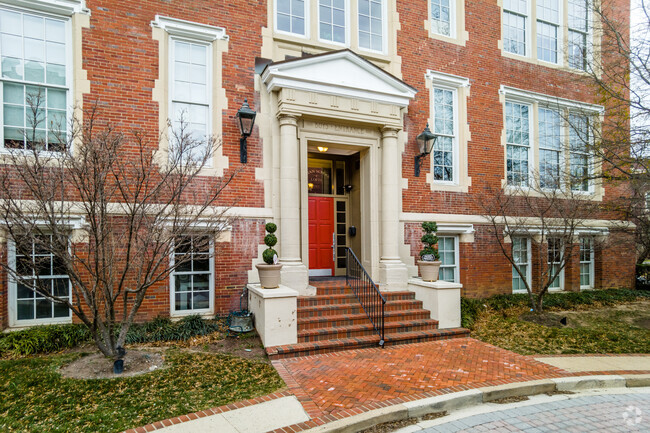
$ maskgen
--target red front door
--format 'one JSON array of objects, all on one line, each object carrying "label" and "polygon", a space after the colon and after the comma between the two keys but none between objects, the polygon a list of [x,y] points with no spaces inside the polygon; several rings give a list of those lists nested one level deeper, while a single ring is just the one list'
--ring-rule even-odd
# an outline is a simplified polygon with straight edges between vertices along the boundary
[{"label": "red front door", "polygon": [[332,247],[334,230],[334,199],[330,197],[309,197],[309,267],[312,272],[318,270],[317,274],[325,276],[330,275],[334,275],[334,260]]}]

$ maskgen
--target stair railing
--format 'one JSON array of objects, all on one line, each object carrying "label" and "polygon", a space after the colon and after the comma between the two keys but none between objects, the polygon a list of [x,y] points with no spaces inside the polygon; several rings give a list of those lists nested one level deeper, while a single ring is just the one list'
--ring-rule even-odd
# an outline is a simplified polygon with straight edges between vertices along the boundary
[{"label": "stair railing", "polygon": [[346,247],[346,283],[352,290],[362,307],[380,338],[379,345],[383,348],[385,343],[384,336],[384,320],[386,300],[368,274],[351,248]]}]

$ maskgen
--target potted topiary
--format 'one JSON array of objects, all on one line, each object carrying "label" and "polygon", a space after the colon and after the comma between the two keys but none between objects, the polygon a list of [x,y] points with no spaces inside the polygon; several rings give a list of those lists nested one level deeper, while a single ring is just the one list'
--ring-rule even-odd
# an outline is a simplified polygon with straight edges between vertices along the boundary
[{"label": "potted topiary", "polygon": [[258,271],[262,288],[276,288],[280,285],[281,275],[280,271],[283,265],[278,263],[278,256],[276,251],[272,247],[277,244],[277,238],[274,232],[278,229],[275,223],[267,223],[265,226],[267,233],[264,239],[264,243],[269,247],[263,251],[262,258],[265,263],[261,264],[255,264]]},{"label": "potted topiary", "polygon": [[438,280],[439,270],[442,262],[438,260],[440,257],[437,248],[433,248],[438,242],[438,237],[436,236],[437,228],[437,224],[434,222],[423,222],[422,227],[425,233],[420,240],[426,245],[420,253],[420,259],[418,263],[420,274],[423,280],[429,282],[434,282]]}]

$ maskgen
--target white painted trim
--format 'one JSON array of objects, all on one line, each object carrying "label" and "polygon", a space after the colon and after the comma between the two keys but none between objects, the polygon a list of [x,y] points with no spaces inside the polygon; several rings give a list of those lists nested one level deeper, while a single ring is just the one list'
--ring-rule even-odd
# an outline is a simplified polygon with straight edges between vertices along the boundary
[{"label": "white painted trim", "polygon": [[443,234],[471,234],[475,232],[473,224],[464,224],[438,223],[438,233]]},{"label": "white painted trim", "polygon": [[151,21],[151,26],[163,29],[171,35],[193,39],[205,42],[212,42],[216,40],[228,40],[229,37],[226,33],[225,28],[202,24],[174,18],[156,15],[155,20]]},{"label": "white painted trim", "polygon": [[434,87],[445,86],[456,89],[457,88],[465,87],[469,88],[471,86],[470,81],[468,78],[463,77],[446,73],[435,71],[429,69],[426,73],[425,78],[431,80],[434,86]]},{"label": "white painted trim", "polygon": [[604,107],[600,105],[587,103],[548,95],[503,85],[500,85],[499,94],[505,96],[510,101],[531,104],[536,102],[542,104],[563,108],[571,109],[593,114],[604,114]]},{"label": "white painted trim", "polygon": [[33,11],[65,16],[69,17],[76,13],[81,13],[90,15],[90,11],[86,6],[85,0],[3,0],[0,4],[5,5],[14,6],[23,9],[27,9]]}]

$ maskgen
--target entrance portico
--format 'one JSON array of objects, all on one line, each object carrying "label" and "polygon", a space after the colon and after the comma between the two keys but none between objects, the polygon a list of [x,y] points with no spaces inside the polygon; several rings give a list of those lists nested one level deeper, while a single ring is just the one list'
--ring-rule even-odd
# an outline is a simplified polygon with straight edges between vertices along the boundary
[{"label": "entrance portico", "polygon": [[349,198],[359,210],[358,244],[361,250],[356,252],[371,277],[385,290],[398,290],[407,288],[407,268],[399,254],[399,216],[401,209],[401,158],[404,142],[402,114],[417,91],[405,83],[347,49],[336,52],[269,64],[262,73],[264,110],[268,110],[269,126],[272,130],[272,143],[265,143],[265,152],[270,150],[272,167],[270,171],[271,204],[278,227],[278,249],[282,268],[282,284],[296,290],[301,294],[309,294],[309,232],[308,149],[316,144],[357,154],[359,159],[358,175],[352,187],[357,191]]}]

